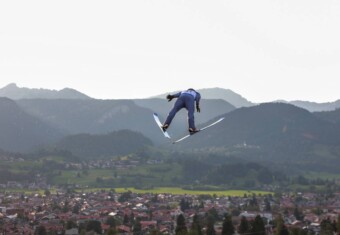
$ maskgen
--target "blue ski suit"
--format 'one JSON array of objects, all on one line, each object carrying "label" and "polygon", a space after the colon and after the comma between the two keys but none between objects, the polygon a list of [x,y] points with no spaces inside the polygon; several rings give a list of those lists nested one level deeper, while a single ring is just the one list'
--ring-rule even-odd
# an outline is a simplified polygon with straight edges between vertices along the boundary
[{"label": "blue ski suit", "polygon": [[193,89],[189,89],[172,95],[173,98],[177,98],[177,99],[172,109],[169,113],[164,124],[166,124],[170,125],[170,124],[172,120],[175,116],[177,112],[183,108],[186,108],[188,112],[188,122],[189,128],[195,129],[194,113],[195,109],[195,103],[196,101],[196,106],[199,111],[199,104],[201,97],[200,93],[199,93]]}]

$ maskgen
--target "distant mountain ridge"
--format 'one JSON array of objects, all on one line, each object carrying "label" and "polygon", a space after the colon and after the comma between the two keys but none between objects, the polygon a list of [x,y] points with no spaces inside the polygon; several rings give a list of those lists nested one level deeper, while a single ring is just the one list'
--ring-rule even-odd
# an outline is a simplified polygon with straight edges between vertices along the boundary
[{"label": "distant mountain ridge", "polygon": [[[28,99],[92,99],[92,98],[74,89],[69,88],[65,88],[61,90],[55,90],[31,88],[18,87],[15,83],[12,83],[0,89],[0,97],[5,97],[9,98],[13,100]],[[197,90],[202,94],[202,100],[207,100],[212,99],[216,100],[219,99],[223,100],[227,102],[236,108],[245,107],[250,107],[258,104],[257,103],[253,103],[242,96],[229,89],[216,87],[214,88],[206,88]],[[292,101],[278,100],[271,101],[274,103],[278,102],[292,104],[296,106],[307,110],[311,112],[333,111],[340,108],[340,99],[333,102],[328,102],[320,103],[309,101],[296,100]],[[180,91],[169,91],[168,93],[155,96],[139,100],[146,100],[150,99],[157,98],[165,99],[166,95],[170,93],[172,94]]]},{"label": "distant mountain ridge", "polygon": [[216,87],[217,88],[212,88],[198,89],[198,90],[202,96],[206,99],[220,99],[224,100],[228,102],[237,108],[242,107],[249,107],[255,105],[255,104],[249,101],[245,98],[240,95],[229,89],[218,88]]},{"label": "distant mountain ridge", "polygon": [[[242,107],[247,107],[255,105],[255,104],[249,101],[240,95],[236,93],[229,89],[219,88],[207,88],[203,89],[197,89],[198,93],[199,91],[203,99],[221,99],[229,103],[235,107],[237,108]],[[158,95],[150,98],[165,98],[167,94],[173,94],[178,92],[180,91],[170,91],[169,93],[163,94]]]},{"label": "distant mountain ridge", "polygon": [[32,88],[34,89],[26,88],[22,88],[18,87],[15,83],[12,83],[0,89],[0,97],[5,97],[9,98],[13,100],[26,99],[34,99],[38,98],[43,99],[91,99],[90,97],[80,92],[73,89],[67,88],[65,88],[59,91],[55,90],[44,89],[40,89]]},{"label": "distant mountain ridge", "polygon": [[340,100],[337,100],[333,102],[317,103],[318,102],[302,101],[298,100],[292,101],[279,100],[277,101],[272,101],[275,102],[286,103],[294,105],[298,107],[303,108],[311,112],[312,112],[333,111],[340,108]]}]

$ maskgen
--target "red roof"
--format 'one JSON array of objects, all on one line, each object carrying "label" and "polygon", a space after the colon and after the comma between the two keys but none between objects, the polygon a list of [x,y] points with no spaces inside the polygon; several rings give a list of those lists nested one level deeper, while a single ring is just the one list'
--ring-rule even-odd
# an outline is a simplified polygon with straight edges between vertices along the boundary
[{"label": "red roof", "polygon": [[118,225],[118,231],[126,232],[130,232],[131,231],[130,227],[128,227],[124,225],[120,225],[119,227]]}]

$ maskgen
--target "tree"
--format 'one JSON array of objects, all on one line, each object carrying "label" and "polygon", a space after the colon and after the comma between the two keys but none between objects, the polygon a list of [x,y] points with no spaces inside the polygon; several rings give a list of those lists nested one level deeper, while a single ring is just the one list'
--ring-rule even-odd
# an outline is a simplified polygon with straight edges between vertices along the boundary
[{"label": "tree", "polygon": [[267,197],[264,199],[265,205],[265,211],[266,211],[270,212],[271,210],[271,205],[269,200]]},{"label": "tree", "polygon": [[50,196],[51,194],[51,192],[47,189],[45,189],[44,193],[46,197]]},{"label": "tree", "polygon": [[238,229],[238,231],[241,235],[244,234],[249,233],[250,229],[250,227],[248,221],[245,216],[242,216],[241,219],[240,225]]},{"label": "tree", "polygon": [[132,211],[129,217],[130,224],[132,224],[132,226],[135,222],[135,217],[133,212]]},{"label": "tree", "polygon": [[69,204],[68,200],[65,200],[64,205],[62,209],[63,212],[65,213],[69,211]]},{"label": "tree", "polygon": [[222,230],[222,235],[233,235],[235,231],[232,221],[232,219],[230,215],[229,215],[225,216],[225,217],[223,221]]},{"label": "tree", "polygon": [[212,215],[209,215],[207,219],[207,226],[206,235],[215,235],[216,233],[215,229],[214,228],[215,220]]},{"label": "tree", "polygon": [[118,202],[125,202],[131,199],[132,197],[132,195],[131,191],[126,192],[122,193],[120,197],[118,198]]},{"label": "tree", "polygon": [[155,203],[158,202],[158,195],[156,194],[151,198],[151,202]]},{"label": "tree", "polygon": [[265,235],[265,228],[264,223],[260,215],[257,215],[254,220],[252,224],[251,233],[253,233],[257,235]]},{"label": "tree", "polygon": [[304,217],[303,214],[302,214],[297,206],[295,206],[294,211],[294,215],[296,219],[301,221],[301,219],[302,221]]},{"label": "tree", "polygon": [[106,224],[110,226],[110,228],[116,228],[116,222],[113,216],[109,216],[106,221]]},{"label": "tree", "polygon": [[110,228],[109,230],[108,228],[107,235],[113,235],[117,234],[117,232],[114,228]]},{"label": "tree", "polygon": [[256,199],[256,195],[254,192],[252,195],[252,199],[250,201],[250,206],[258,206],[257,197]]},{"label": "tree", "polygon": [[289,235],[290,234],[286,226],[284,224],[281,228],[280,233],[280,235]]},{"label": "tree", "polygon": [[79,235],[86,235],[86,230],[85,229],[81,229],[79,233]]},{"label": "tree", "polygon": [[281,215],[280,215],[275,219],[274,223],[275,221],[275,228],[276,226],[275,233],[274,235],[281,235],[281,230],[282,230],[284,225],[284,221]]},{"label": "tree", "polygon": [[252,194],[252,197],[249,201],[247,207],[248,210],[256,210],[256,212],[259,208],[258,202],[256,196],[256,194]]},{"label": "tree", "polygon": [[81,208],[82,207],[78,204],[80,203],[76,203],[73,208],[72,211],[73,214],[79,214],[79,212]]},{"label": "tree", "polygon": [[337,235],[340,235],[340,215],[338,215],[336,226],[336,229]]},{"label": "tree", "polygon": [[93,220],[91,220],[87,222],[86,227],[86,231],[93,231],[99,234],[103,234],[102,233],[101,223],[99,221]]},{"label": "tree", "polygon": [[205,202],[201,201],[200,202],[199,208],[203,209],[204,207],[204,203]]},{"label": "tree", "polygon": [[159,230],[155,228],[150,231],[150,235],[160,235],[161,234]]},{"label": "tree", "polygon": [[241,208],[239,207],[235,207],[231,209],[231,215],[234,216],[239,216],[241,212]]},{"label": "tree", "polygon": [[140,234],[142,230],[142,226],[140,222],[140,220],[141,219],[137,218],[134,225],[132,230],[134,235],[138,235]]},{"label": "tree", "polygon": [[190,208],[190,204],[187,199],[186,201],[183,197],[180,202],[180,205],[181,211],[185,212],[184,211]]},{"label": "tree", "polygon": [[175,230],[175,234],[178,235],[184,235],[188,233],[186,225],[185,219],[183,215],[184,214],[180,214],[177,218],[177,226]]},{"label": "tree", "polygon": [[285,226],[283,218],[279,215],[275,220],[276,228],[275,234],[273,235],[289,235],[289,232],[286,226]]},{"label": "tree", "polygon": [[68,220],[66,224],[66,229],[70,229],[75,228],[77,227],[77,223],[76,222],[72,220]]},{"label": "tree", "polygon": [[332,223],[329,218],[322,220],[320,224],[320,235],[333,235],[333,229],[334,231]]},{"label": "tree", "polygon": [[206,217],[208,218],[210,215],[213,219],[215,223],[216,220],[218,220],[218,213],[216,209],[217,208],[212,207],[212,208],[208,210]]},{"label": "tree", "polygon": [[130,222],[129,216],[126,214],[125,214],[123,219],[123,223],[124,225],[128,225]]},{"label": "tree", "polygon": [[47,232],[45,226],[41,225],[37,227],[35,231],[35,235],[47,235]]},{"label": "tree", "polygon": [[190,233],[192,235],[202,235],[202,230],[199,219],[197,214],[195,214],[193,218],[193,221],[191,226]]},{"label": "tree", "polygon": [[294,229],[294,227],[290,229],[290,234],[293,235],[308,235],[308,231],[306,230],[304,230],[300,228],[295,227]]}]

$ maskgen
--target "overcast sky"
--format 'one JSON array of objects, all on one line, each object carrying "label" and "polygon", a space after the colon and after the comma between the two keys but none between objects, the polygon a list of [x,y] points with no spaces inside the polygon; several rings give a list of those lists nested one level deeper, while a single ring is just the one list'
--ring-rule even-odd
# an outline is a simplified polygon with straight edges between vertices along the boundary
[{"label": "overcast sky", "polygon": [[94,98],[107,99],[130,98],[142,98],[181,89],[219,87],[233,90],[253,102],[265,102],[279,99],[324,102],[340,99],[339,85],[340,71],[340,1],[334,0],[183,0],[121,0],[99,1],[73,0],[44,1],[0,1],[0,88],[12,82],[20,87],[58,89],[67,87],[76,89]]}]

